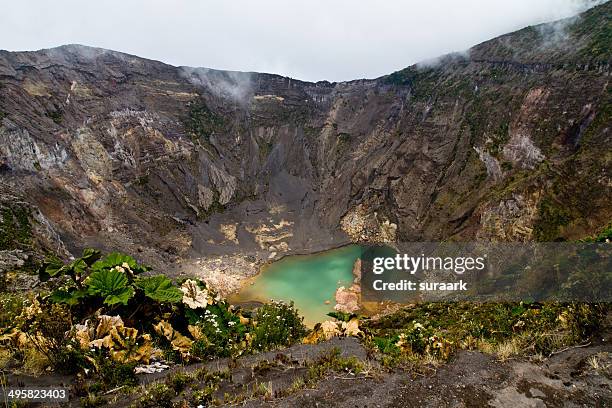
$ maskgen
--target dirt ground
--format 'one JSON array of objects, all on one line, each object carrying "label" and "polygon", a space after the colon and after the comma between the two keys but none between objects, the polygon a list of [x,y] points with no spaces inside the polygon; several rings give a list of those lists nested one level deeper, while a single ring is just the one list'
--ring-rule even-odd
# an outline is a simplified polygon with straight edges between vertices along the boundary
[{"label": "dirt ground", "polygon": [[244,405],[251,407],[268,406],[293,407],[518,407],[612,407],[612,384],[609,376],[597,372],[588,365],[587,358],[596,354],[608,364],[612,363],[611,347],[606,343],[597,346],[570,350],[555,356],[540,365],[522,360],[512,360],[501,363],[491,356],[478,352],[460,352],[450,363],[432,371],[430,375],[417,375],[401,371],[387,374],[380,379],[350,378],[334,375],[319,383],[317,389],[302,391],[291,397],[269,401],[252,401]]},{"label": "dirt ground", "polygon": [[[612,332],[608,330],[589,346],[568,349],[539,362],[519,358],[500,362],[493,356],[479,352],[465,351],[459,352],[450,362],[424,374],[402,371],[387,373],[378,378],[357,378],[334,373],[321,381],[315,389],[303,390],[289,397],[267,401],[250,401],[244,405],[250,407],[475,407],[612,407]],[[594,368],[590,362],[596,359],[598,367]]]}]

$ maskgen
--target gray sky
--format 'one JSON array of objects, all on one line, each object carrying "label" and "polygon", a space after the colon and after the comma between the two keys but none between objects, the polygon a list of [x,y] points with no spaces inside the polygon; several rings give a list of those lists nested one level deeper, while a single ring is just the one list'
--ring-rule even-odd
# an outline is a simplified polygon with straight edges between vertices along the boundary
[{"label": "gray sky", "polygon": [[74,0],[4,0],[0,14],[0,48],[11,50],[33,50],[71,43],[76,43],[121,51],[173,64],[245,71],[271,72],[307,80],[327,79],[333,81],[378,77],[420,61],[453,51],[462,51],[482,41],[526,26],[570,16],[584,10],[587,0],[389,0],[385,1],[333,0],[112,0],[96,1]]}]

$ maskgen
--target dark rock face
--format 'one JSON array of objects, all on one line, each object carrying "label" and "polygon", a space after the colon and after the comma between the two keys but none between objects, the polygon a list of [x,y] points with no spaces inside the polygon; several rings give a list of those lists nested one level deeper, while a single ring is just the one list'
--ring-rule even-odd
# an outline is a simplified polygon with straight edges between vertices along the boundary
[{"label": "dark rock face", "polygon": [[15,193],[37,207],[71,251],[90,245],[140,253],[152,263],[164,263],[180,257],[259,250],[281,253],[321,249],[352,240],[382,241],[455,239],[534,240],[572,239],[591,233],[610,221],[612,190],[610,145],[610,15],[612,6],[609,2],[571,20],[526,29],[477,45],[465,55],[447,56],[434,63],[414,66],[382,78],[341,83],[310,83],[274,75],[175,67],[125,54],[80,46],[68,46],[34,52],[0,52],[0,179]]}]

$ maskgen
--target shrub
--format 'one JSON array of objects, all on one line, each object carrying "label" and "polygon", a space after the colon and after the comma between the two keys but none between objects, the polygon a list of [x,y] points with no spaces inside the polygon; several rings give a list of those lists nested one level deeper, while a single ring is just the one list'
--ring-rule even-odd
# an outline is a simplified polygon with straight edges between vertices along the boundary
[{"label": "shrub", "polygon": [[56,124],[59,125],[63,122],[63,117],[64,113],[62,109],[56,106],[55,110],[49,111],[45,114]]},{"label": "shrub", "polygon": [[273,302],[263,305],[257,310],[254,318],[255,324],[253,343],[253,348],[260,350],[268,350],[280,346],[288,346],[300,340],[306,334],[306,329],[303,323],[303,318],[299,316],[292,302],[288,304],[281,302]]},{"label": "shrub", "polygon": [[64,374],[75,374],[82,368],[86,367],[87,363],[84,355],[77,344],[71,341],[70,340],[67,344],[54,351],[50,360],[55,370]]},{"label": "shrub", "polygon": [[84,408],[94,408],[103,406],[107,403],[103,397],[98,396],[94,394],[89,394],[85,397],[82,397],[80,400],[81,406]]},{"label": "shrub", "polygon": [[73,341],[71,333],[72,325],[72,317],[68,306],[57,304],[51,304],[48,308],[36,297],[29,306],[25,308],[18,320],[18,326],[27,335],[31,345],[38,351],[46,356],[55,370],[65,374],[75,373],[85,365],[85,359],[78,345]]},{"label": "shrub", "polygon": [[194,380],[193,377],[183,372],[178,372],[173,375],[169,377],[166,382],[177,394],[184,390],[186,386]]},{"label": "shrub", "polygon": [[113,361],[104,354],[101,354],[96,357],[97,372],[99,376],[101,390],[108,390],[115,387],[124,385],[129,386],[133,386],[138,384],[138,380],[135,374],[134,370],[137,363],[121,363]]},{"label": "shrub", "polygon": [[239,354],[243,351],[246,345],[245,340],[247,329],[241,322],[239,317],[232,313],[227,303],[221,302],[216,304],[210,305],[200,314],[188,309],[187,313],[190,323],[196,324],[200,331],[198,339],[193,343],[192,350],[193,355],[200,358],[223,357],[227,357]]},{"label": "shrub", "polygon": [[211,111],[203,100],[199,99],[188,103],[188,117],[184,119],[183,123],[186,131],[192,138],[194,142],[201,139],[207,142],[212,134],[223,126],[223,118]]},{"label": "shrub", "polygon": [[203,388],[193,391],[191,398],[195,405],[202,405],[208,406],[213,399],[213,395],[218,389],[220,383],[224,380],[231,380],[230,370],[210,372],[207,372],[204,368],[196,373],[196,378],[202,383],[198,384]]},{"label": "shrub", "polygon": [[30,213],[27,208],[14,205],[14,207],[4,207],[0,208],[0,250],[9,250],[30,247],[32,239],[32,233],[30,219]]},{"label": "shrub", "polygon": [[605,227],[597,234],[593,236],[585,238],[580,242],[597,242],[602,243],[606,242],[608,243],[612,241],[612,222]]},{"label": "shrub", "polygon": [[92,357],[98,378],[98,381],[89,386],[89,392],[96,394],[100,392],[107,391],[113,388],[123,386],[134,386],[138,384],[138,379],[133,371],[137,363],[120,363],[113,360],[112,361],[107,352],[98,352]]},{"label": "shrub", "polygon": [[0,330],[9,329],[14,327],[16,322],[16,318],[22,314],[25,300],[24,297],[18,294],[6,293],[2,293],[0,296]]},{"label": "shrub", "polygon": [[555,350],[588,340],[599,328],[608,306],[582,303],[568,304],[551,302],[542,304],[534,303],[466,303],[424,303],[398,311],[374,321],[366,321],[364,327],[372,336],[375,348],[386,356],[431,357],[444,360],[455,350],[461,348],[466,349],[477,348],[483,351],[502,350],[504,354],[512,353],[527,354],[549,354]]},{"label": "shrub", "polygon": [[145,394],[139,401],[139,405],[142,407],[160,407],[164,408],[166,407],[171,408],[173,405],[172,400],[176,395],[173,389],[167,385],[163,383],[155,383],[146,390]]},{"label": "shrub", "polygon": [[306,363],[307,371],[305,381],[306,384],[312,386],[321,379],[330,371],[341,372],[345,372],[353,374],[359,374],[364,371],[364,363],[354,356],[346,357],[342,357],[340,349],[336,347],[322,354],[316,360]]},{"label": "shrub", "polygon": [[539,204],[538,211],[538,218],[534,226],[534,236],[537,241],[553,241],[558,238],[561,227],[566,226],[571,220],[571,216],[569,212],[553,199],[549,197],[545,197]]}]

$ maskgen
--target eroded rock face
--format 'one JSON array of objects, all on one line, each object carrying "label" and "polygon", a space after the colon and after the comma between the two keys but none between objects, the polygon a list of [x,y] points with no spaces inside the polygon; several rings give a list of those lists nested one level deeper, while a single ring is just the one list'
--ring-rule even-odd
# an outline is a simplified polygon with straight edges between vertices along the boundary
[{"label": "eroded rock face", "polygon": [[348,212],[342,219],[340,223],[342,230],[350,237],[353,242],[387,243],[396,242],[397,225],[393,223],[381,216],[376,212],[370,214],[367,209],[360,205]]},{"label": "eroded rock face", "polygon": [[205,211],[207,211],[213,203],[214,199],[214,192],[209,188],[198,184],[198,205]]},{"label": "eroded rock face", "polygon": [[480,159],[486,167],[488,177],[490,177],[494,180],[500,180],[503,176],[501,168],[498,160],[486,151],[480,148],[475,148],[476,153],[477,152]]},{"label": "eroded rock face", "polygon": [[9,265],[20,267],[32,256],[40,257],[44,253],[53,253],[62,257],[68,256],[68,252],[59,236],[45,215],[37,208],[27,201],[25,197],[6,185],[0,182],[0,250],[3,254],[4,265],[3,270],[8,270]]},{"label": "eroded rock face", "polygon": [[513,134],[508,142],[503,149],[503,156],[511,162],[527,169],[532,169],[545,158],[538,147],[535,146],[528,135],[519,133],[518,132]]},{"label": "eroded rock face", "polygon": [[525,242],[533,241],[533,225],[537,216],[538,210],[537,204],[540,198],[540,193],[514,193],[510,198],[504,199],[496,203],[492,203],[484,207],[480,215],[481,219],[481,226],[476,239],[490,241]]},{"label": "eroded rock face", "polygon": [[280,255],[293,251],[314,251],[350,241],[390,242],[398,240],[481,239],[515,240],[532,239],[534,224],[547,222],[541,201],[563,213],[563,223],[547,231],[569,239],[594,231],[611,218],[610,157],[600,150],[609,145],[609,55],[593,54],[592,33],[604,27],[610,3],[589,11],[589,18],[577,19],[559,45],[551,46],[538,30],[526,29],[476,46],[465,56],[446,56],[435,64],[416,66],[377,79],[334,83],[310,83],[268,74],[242,74],[204,69],[180,68],[111,51],[74,46],[24,53],[0,52],[0,178],[36,207],[73,253],[87,245],[140,254],[145,262],[168,265],[182,258],[264,250]]},{"label": "eroded rock face", "polygon": [[354,313],[361,309],[362,306],[361,301],[361,288],[360,284],[361,280],[361,259],[358,258],[354,263],[352,272],[353,276],[353,282],[349,288],[342,286],[337,289],[335,295],[335,303],[334,309],[341,312],[348,313]]},{"label": "eroded rock face", "polygon": [[2,250],[0,253],[0,275],[5,273],[11,271],[22,268],[27,260],[28,256],[21,250]]},{"label": "eroded rock face", "polygon": [[5,292],[29,290],[40,283],[36,271],[38,266],[46,254],[52,253],[67,260],[69,254],[60,237],[43,214],[35,207],[8,186],[0,182],[0,289]]},{"label": "eroded rock face", "polygon": [[12,170],[17,170],[34,171],[56,167],[60,167],[66,161],[67,157],[66,149],[62,148],[59,144],[49,145],[41,144],[31,137],[28,131],[17,126],[9,120],[5,119],[0,127],[0,154],[6,166]]},{"label": "eroded rock face", "polygon": [[352,313],[358,311],[360,308],[360,287],[355,284],[348,288],[342,286],[337,289],[335,296],[336,304],[334,307],[335,310],[346,313]]},{"label": "eroded rock face", "polygon": [[103,145],[99,142],[89,129],[85,128],[81,128],[77,130],[76,135],[71,144],[72,149],[88,178],[93,181],[112,180],[112,163],[111,159]]}]

